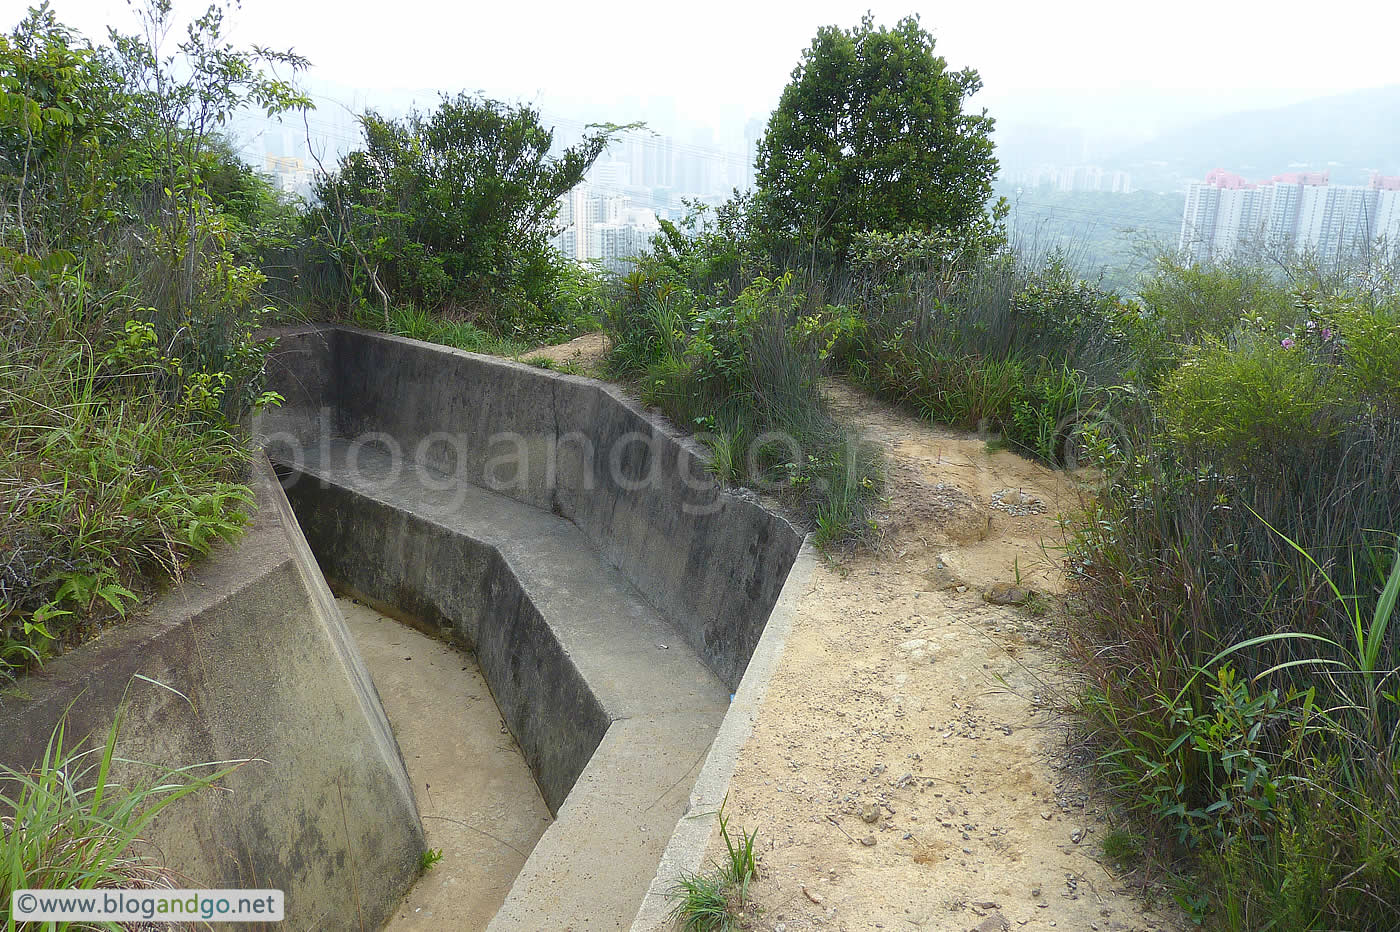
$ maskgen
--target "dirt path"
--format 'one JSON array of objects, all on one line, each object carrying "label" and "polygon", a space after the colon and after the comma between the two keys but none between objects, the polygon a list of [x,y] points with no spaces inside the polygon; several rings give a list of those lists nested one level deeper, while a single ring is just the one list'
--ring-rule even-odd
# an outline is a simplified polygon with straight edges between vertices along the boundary
[{"label": "dirt path", "polygon": [[834,405],[888,451],[890,471],[883,552],[819,565],[797,610],[793,630],[731,784],[728,807],[735,824],[758,830],[762,878],[752,889],[752,928],[788,932],[807,929],[1040,930],[1166,930],[1175,926],[1145,910],[1098,860],[1105,827],[1099,810],[1064,765],[1064,722],[1050,710],[1055,689],[1064,682],[1045,643],[1050,626],[1031,610],[987,604],[981,592],[994,583],[1016,583],[1053,595],[1064,587],[1053,546],[1062,536],[1057,518],[1079,500],[1067,477],[1006,452],[990,453],[980,438],[930,426],[839,385],[830,389]]},{"label": "dirt path", "polygon": [[602,364],[608,348],[607,336],[600,332],[593,332],[582,335],[562,344],[539,347],[522,354],[520,358],[526,361],[544,358],[579,374],[603,378]]},{"label": "dirt path", "polygon": [[[1042,614],[1066,588],[1057,548],[1064,542],[1059,515],[1074,513],[1081,500],[1073,478],[1005,451],[991,452],[983,438],[931,425],[835,382],[827,393],[836,411],[885,449],[889,467],[886,505],[879,517],[883,540],[877,551],[818,565],[795,613],[793,629],[733,778],[727,805],[733,825],[758,831],[762,878],[752,887],[748,928],[763,930],[1072,930],[1076,932],[1173,932],[1181,927],[1171,916],[1149,911],[1102,862],[1103,812],[1067,761],[1066,722],[1055,710],[1067,679],[1050,644],[1057,634]],[[605,346],[596,334],[544,352],[594,373]],[[1000,583],[1038,592],[1031,608],[989,604],[982,593]],[[721,859],[723,846],[715,838],[709,855]]]}]

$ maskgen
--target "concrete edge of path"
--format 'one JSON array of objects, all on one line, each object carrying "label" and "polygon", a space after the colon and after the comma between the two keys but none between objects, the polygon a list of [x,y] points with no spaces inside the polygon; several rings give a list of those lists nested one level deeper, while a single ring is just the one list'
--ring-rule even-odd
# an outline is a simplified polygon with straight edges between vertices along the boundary
[{"label": "concrete edge of path", "polygon": [[632,932],[654,932],[672,927],[670,915],[675,901],[668,895],[681,877],[700,871],[739,757],[752,732],[764,698],[791,631],[794,615],[819,557],[808,534],[789,573],[731,704],[715,737],[690,796],[685,814],[681,816],[662,856],[659,866],[630,928]]}]

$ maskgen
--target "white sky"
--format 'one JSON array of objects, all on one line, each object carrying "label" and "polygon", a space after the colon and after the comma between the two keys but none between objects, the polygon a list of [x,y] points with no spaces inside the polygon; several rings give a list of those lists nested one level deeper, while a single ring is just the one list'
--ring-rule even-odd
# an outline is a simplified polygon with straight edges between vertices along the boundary
[{"label": "white sky", "polygon": [[[645,118],[664,130],[668,109],[682,123],[709,126],[720,139],[734,139],[749,116],[766,116],[819,25],[854,25],[868,6],[881,23],[917,11],[951,65],[978,67],[987,88],[977,101],[1005,121],[1067,122],[1095,129],[1145,132],[1198,106],[1198,116],[1285,103],[1333,92],[1400,82],[1395,43],[1400,31],[1400,5],[1382,0],[1340,0],[1310,4],[1182,0],[1153,3],[1131,0],[952,3],[810,0],[798,3],[718,0],[682,5],[632,0],[595,2],[380,0],[247,0],[232,15],[238,41],[294,49],[312,60],[312,79],[372,91],[395,88],[479,89],[499,98],[532,100],[549,110],[620,122]],[[98,40],[108,24],[130,26],[132,16],[122,0],[53,0],[60,19]],[[7,30],[19,19],[28,3],[0,0],[0,24]],[[205,3],[177,0],[177,11],[190,15]]]}]

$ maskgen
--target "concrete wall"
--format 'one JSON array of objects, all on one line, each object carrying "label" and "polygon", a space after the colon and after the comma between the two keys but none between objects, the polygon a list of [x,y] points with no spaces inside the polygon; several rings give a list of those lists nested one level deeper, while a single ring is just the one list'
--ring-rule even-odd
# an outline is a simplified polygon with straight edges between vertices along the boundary
[{"label": "concrete wall", "polygon": [[287,492],[324,573],[347,590],[473,651],[505,721],[517,739],[550,811],[556,814],[609,727],[610,718],[500,553],[493,547],[431,521],[313,477],[288,477]]},{"label": "concrete wall", "polygon": [[[55,724],[71,703],[68,734],[104,736],[124,694],[129,702],[118,755],[170,766],[249,759],[220,783],[224,791],[203,791],[174,804],[153,825],[149,838],[188,887],[271,887],[286,891],[286,920],[276,929],[378,929],[417,876],[423,836],[408,777],[376,692],[266,460],[259,457],[253,477],[259,508],[253,528],[235,546],[222,548],[143,616],[52,662],[0,695],[0,762],[24,770],[36,764]],[[135,678],[137,673],[181,692],[182,696]]]},{"label": "concrete wall", "polygon": [[294,458],[293,445],[314,446],[333,434],[348,438],[377,434],[413,461],[549,511],[576,524],[614,566],[679,629],[690,645],[732,692],[737,686],[802,541],[791,524],[710,480],[702,451],[608,385],[511,362],[351,328],[329,327],[287,332],[270,361],[271,386],[289,399],[283,407],[264,416],[256,428],[261,436],[279,436],[273,458]]}]

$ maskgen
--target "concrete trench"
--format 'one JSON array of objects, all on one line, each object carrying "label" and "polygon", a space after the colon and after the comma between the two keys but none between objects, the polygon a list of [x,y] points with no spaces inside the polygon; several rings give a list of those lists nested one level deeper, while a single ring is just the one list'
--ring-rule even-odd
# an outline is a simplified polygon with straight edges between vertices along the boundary
[{"label": "concrete trench", "polygon": [[[785,520],[709,481],[699,450],[606,385],[496,359],[349,328],[327,327],[286,332],[270,362],[271,386],[288,400],[256,425],[311,551],[334,589],[423,629],[472,654],[554,820],[535,844],[487,928],[493,930],[600,929],[656,927],[667,875],[696,867],[724,783],[776,650],[770,642],[758,675],[745,676],[802,548],[802,535]],[[453,928],[472,928],[440,915]]]}]

